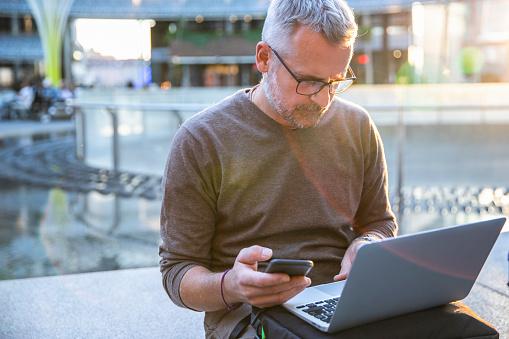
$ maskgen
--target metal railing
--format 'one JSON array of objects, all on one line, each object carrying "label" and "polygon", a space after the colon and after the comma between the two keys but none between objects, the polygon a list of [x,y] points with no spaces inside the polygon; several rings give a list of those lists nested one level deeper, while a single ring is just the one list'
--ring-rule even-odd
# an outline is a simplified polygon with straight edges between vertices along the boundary
[{"label": "metal railing", "polygon": [[[114,174],[120,173],[120,154],[119,111],[127,111],[162,112],[171,114],[177,119],[179,127],[185,120],[181,113],[185,111],[198,111],[206,107],[206,105],[194,104],[117,104],[93,103],[86,103],[80,104],[72,103],[68,105],[73,109],[75,118],[76,130],[76,157],[82,161],[86,161],[86,145],[87,141],[86,137],[87,133],[86,114],[87,111],[102,110],[107,112],[110,118],[112,133],[112,146],[111,150],[112,170]],[[117,194],[113,194],[114,203],[113,210],[113,218],[110,232],[118,227],[121,221],[120,206],[120,201]],[[80,216],[85,220],[85,215],[88,208],[88,202],[85,198],[82,203]]]},{"label": "metal railing", "polygon": [[[396,113],[396,120],[393,124],[397,127],[396,150],[396,172],[395,203],[400,218],[401,218],[404,205],[404,196],[403,192],[404,180],[404,162],[406,135],[406,127],[409,123],[408,119],[405,119],[405,115],[410,112],[435,112],[441,115],[448,115],[458,112],[475,112],[479,114],[479,123],[488,123],[487,114],[496,111],[508,111],[507,120],[509,124],[509,105],[498,105],[494,106],[480,105],[420,105],[406,106],[402,105],[392,106],[362,106],[373,116],[380,114]],[[171,113],[177,119],[179,126],[184,122],[184,117],[181,112],[197,112],[208,106],[207,104],[185,104],[181,103],[163,104],[116,104],[94,103],[83,103],[81,104],[70,104],[74,109],[76,115],[77,147],[76,151],[78,158],[84,160],[86,157],[85,151],[86,137],[86,110],[104,110],[109,114],[111,123],[112,133],[112,147],[111,151],[112,165],[112,169],[115,173],[119,171],[120,158],[119,143],[119,123],[118,114],[120,110],[124,111],[161,112]]]},{"label": "metal railing", "polygon": [[184,118],[181,113],[187,111],[199,111],[208,106],[204,104],[118,104],[88,103],[79,104],[73,103],[69,105],[74,109],[76,119],[77,145],[76,153],[78,158],[84,160],[86,157],[86,113],[87,110],[104,110],[109,114],[111,123],[112,133],[112,170],[118,173],[120,163],[119,140],[119,120],[118,115],[120,110],[152,112],[162,112],[171,114],[177,119],[179,127],[184,122]]},{"label": "metal railing", "polygon": [[[397,215],[400,222],[403,218],[403,210],[405,205],[403,187],[404,189],[404,162],[406,138],[406,133],[407,121],[405,121],[405,114],[408,112],[435,112],[442,115],[468,111],[479,113],[479,119],[478,123],[488,123],[487,115],[489,112],[500,111],[507,111],[507,121],[509,124],[509,105],[440,105],[398,105],[396,106],[362,106],[373,115],[379,112],[397,112],[397,119],[396,123],[397,129],[396,154],[396,177],[395,200]],[[441,123],[442,118],[436,122]]]}]

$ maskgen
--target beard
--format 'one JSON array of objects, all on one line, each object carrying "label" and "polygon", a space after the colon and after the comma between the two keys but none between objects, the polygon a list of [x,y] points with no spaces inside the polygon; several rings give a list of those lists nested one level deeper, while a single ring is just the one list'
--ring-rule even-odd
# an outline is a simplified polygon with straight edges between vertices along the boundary
[{"label": "beard", "polygon": [[322,107],[316,103],[296,105],[292,110],[286,106],[282,99],[284,96],[281,92],[275,77],[275,72],[268,72],[265,77],[261,87],[262,87],[267,100],[277,114],[282,117],[285,121],[289,123],[291,128],[298,129],[309,128],[316,127],[320,122],[326,111],[327,107]]}]

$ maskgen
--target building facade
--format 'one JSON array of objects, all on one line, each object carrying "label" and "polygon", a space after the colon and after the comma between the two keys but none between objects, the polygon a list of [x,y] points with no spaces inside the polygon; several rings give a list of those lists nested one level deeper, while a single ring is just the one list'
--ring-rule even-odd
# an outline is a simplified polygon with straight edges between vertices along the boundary
[{"label": "building facade", "polygon": [[[175,86],[247,86],[259,82],[259,75],[254,65],[254,54],[256,43],[260,39],[262,26],[269,0],[247,2],[242,0],[176,0],[172,1],[154,0],[107,0],[99,2],[91,0],[75,0],[71,11],[64,41],[63,62],[64,76],[79,84],[84,80],[73,70],[78,69],[83,73],[125,67],[142,74],[138,79],[143,85],[151,81],[164,88]],[[390,83],[494,81],[509,81],[509,34],[503,18],[509,16],[509,0],[414,1],[408,0],[349,0],[359,22],[359,35],[352,64],[360,83],[375,84]],[[88,56],[88,61],[75,56],[83,52],[75,39],[74,23],[80,18],[103,19],[128,19],[151,20],[151,60],[135,60],[119,62]],[[0,1],[0,86],[12,86],[32,73],[43,73],[41,60],[43,56],[36,25],[25,0]]]}]

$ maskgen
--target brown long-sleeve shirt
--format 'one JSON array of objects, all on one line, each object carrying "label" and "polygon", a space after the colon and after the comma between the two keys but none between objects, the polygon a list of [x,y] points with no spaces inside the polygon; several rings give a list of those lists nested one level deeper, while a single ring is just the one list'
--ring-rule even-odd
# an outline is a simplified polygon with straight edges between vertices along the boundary
[{"label": "brown long-sleeve shirt", "polygon": [[[309,259],[316,263],[310,275],[314,284],[329,282],[339,272],[341,260],[347,247],[354,237],[367,232],[372,232],[383,237],[394,236],[398,230],[388,199],[387,174],[382,142],[377,130],[368,114],[359,106],[336,98],[320,124],[316,128],[302,129],[290,129],[282,126],[270,118],[248,99],[247,90],[242,90],[187,120],[178,131],[173,141],[166,169],[161,219],[160,263],[164,287],[175,304],[185,307],[179,295],[180,282],[187,270],[196,265],[202,265],[213,271],[222,271],[232,266],[237,255],[241,249],[255,244],[271,248],[274,258]],[[225,318],[241,318],[241,314],[249,311],[244,307],[235,311],[239,316],[227,315],[225,310],[207,313],[205,319],[206,335],[213,336],[220,332]]]}]

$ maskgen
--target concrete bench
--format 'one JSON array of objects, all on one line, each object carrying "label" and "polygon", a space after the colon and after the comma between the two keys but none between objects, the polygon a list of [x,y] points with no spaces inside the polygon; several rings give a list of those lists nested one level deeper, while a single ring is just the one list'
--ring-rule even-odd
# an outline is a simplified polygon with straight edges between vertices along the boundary
[{"label": "concrete bench", "polygon": [[158,267],[47,277],[0,281],[0,338],[161,338],[204,338],[203,314],[176,307],[169,299],[163,289]]},{"label": "concrete bench", "polygon": [[[174,338],[203,338],[203,314],[179,308],[173,305],[164,291],[158,267],[146,268],[24,279],[0,281],[0,338]],[[509,248],[509,231],[501,234],[471,293],[463,302],[469,306],[478,314],[497,328],[502,338],[509,338],[509,288],[507,284],[507,252]]]}]

